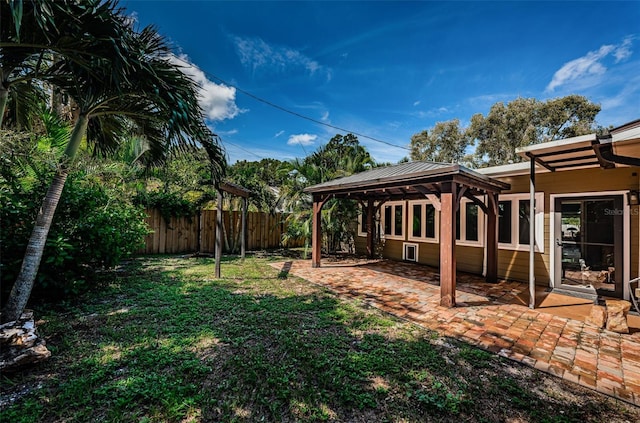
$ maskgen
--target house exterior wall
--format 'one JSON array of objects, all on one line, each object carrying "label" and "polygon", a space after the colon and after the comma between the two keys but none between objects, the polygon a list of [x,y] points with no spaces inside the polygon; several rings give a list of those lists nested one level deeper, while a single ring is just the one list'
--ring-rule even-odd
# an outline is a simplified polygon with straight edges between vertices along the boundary
[{"label": "house exterior wall", "polygon": [[[543,251],[535,253],[535,275],[537,284],[548,286],[552,278],[551,271],[551,260],[554,250],[551,246],[552,232],[550,214],[552,207],[552,196],[560,196],[564,194],[619,192],[626,192],[640,189],[640,169],[636,167],[622,167],[624,168],[605,169],[595,168],[553,172],[536,172],[536,193],[543,193],[544,208],[543,221],[544,234]],[[410,225],[408,213],[410,202],[406,202],[404,208],[405,229],[402,238],[383,239],[382,257],[398,260],[403,260],[403,242],[419,244],[418,262],[439,267],[439,242],[427,242],[417,241],[408,236]],[[529,248],[521,245],[510,250],[500,246],[498,253],[498,277],[508,280],[529,281]],[[482,275],[484,264],[484,228],[480,230],[481,245],[474,246],[461,241],[456,247],[456,258],[458,270]],[[627,227],[630,233],[628,235],[629,265],[631,279],[639,275],[640,247],[640,206],[630,206]],[[487,175],[510,184],[512,189],[501,194],[529,194],[529,175],[505,176]],[[358,236],[356,242],[356,251],[361,254],[366,254],[366,237]],[[622,202],[627,205],[626,194]]]},{"label": "house exterior wall", "polygon": [[[536,192],[544,192],[544,253],[536,253],[535,264],[536,283],[548,285],[551,279],[551,255],[555,253],[551,246],[551,241],[554,229],[550,227],[551,223],[550,213],[552,206],[552,196],[560,196],[564,194],[589,193],[602,193],[620,191],[638,190],[640,182],[640,169],[631,167],[604,169],[596,168],[565,171],[536,173]],[[528,280],[528,251],[499,250],[499,276],[503,278],[524,281]],[[640,256],[638,232],[640,215],[638,206],[631,206],[628,225],[630,232],[630,252],[629,256],[630,275],[638,275],[638,261]],[[529,175],[519,175],[511,177],[496,178],[511,184],[511,190],[504,193],[527,193],[529,189]],[[626,197],[622,200],[626,204]]]}]

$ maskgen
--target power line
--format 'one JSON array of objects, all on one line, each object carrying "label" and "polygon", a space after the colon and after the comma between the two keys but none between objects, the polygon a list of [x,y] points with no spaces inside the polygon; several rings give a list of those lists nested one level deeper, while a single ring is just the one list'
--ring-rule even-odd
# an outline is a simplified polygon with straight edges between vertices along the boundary
[{"label": "power line", "polygon": [[[350,130],[339,127],[301,114],[297,112],[293,111],[264,99],[253,94],[212,74],[201,69],[202,72],[208,77],[218,81],[223,84],[234,88],[239,92],[256,100],[281,111],[312,122],[321,125],[347,133],[353,134],[359,137],[364,138],[393,147],[405,150],[410,151],[410,148],[398,145],[373,137]],[[184,60],[176,56],[177,59],[190,66],[195,66],[195,65]]]},{"label": "power line", "polygon": [[289,114],[312,122],[321,125],[347,133],[351,133],[362,138],[365,138],[380,143],[393,147],[407,150],[411,150],[407,147],[401,146],[354,131],[346,129],[306,116],[294,111],[290,110],[254,95],[234,85],[228,83],[220,78],[211,75],[211,77],[226,85],[233,87],[238,91],[258,101]]},{"label": "power line", "polygon": [[255,156],[261,159],[262,159],[266,158],[255,153],[242,147],[237,144],[231,142],[225,139],[224,141],[223,139],[223,143],[232,145],[233,146],[245,152]]}]

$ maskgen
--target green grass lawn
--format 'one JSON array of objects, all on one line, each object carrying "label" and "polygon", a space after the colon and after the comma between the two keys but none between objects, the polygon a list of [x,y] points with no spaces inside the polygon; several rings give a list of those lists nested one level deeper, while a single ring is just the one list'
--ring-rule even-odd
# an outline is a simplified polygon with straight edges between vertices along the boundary
[{"label": "green grass lawn", "polygon": [[213,259],[153,257],[133,260],[117,271],[105,274],[105,288],[82,302],[52,311],[50,307],[36,307],[39,328],[53,354],[47,362],[18,374],[2,376],[2,422],[192,422],[272,421],[419,422],[423,421],[524,422],[610,422],[639,421],[640,411],[636,408],[420,328],[354,301],[340,299],[330,292],[295,277],[283,275],[269,265],[273,258],[225,259],[222,267],[223,279],[215,280]]}]

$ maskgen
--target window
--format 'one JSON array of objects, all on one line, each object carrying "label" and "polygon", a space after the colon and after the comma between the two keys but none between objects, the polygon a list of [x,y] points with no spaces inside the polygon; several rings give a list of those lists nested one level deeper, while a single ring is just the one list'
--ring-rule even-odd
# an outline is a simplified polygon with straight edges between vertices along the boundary
[{"label": "window", "polygon": [[404,239],[404,202],[397,202],[393,203],[387,203],[383,205],[383,232],[386,238],[393,239]]},{"label": "window", "polygon": [[[367,221],[368,215],[367,207],[363,205],[360,209],[360,213],[358,213],[358,237],[367,237],[367,233],[368,225]],[[376,237],[379,237],[383,232],[382,222],[380,214],[385,212],[381,206],[379,210],[376,206],[379,204],[374,204],[373,229]]]},{"label": "window", "polygon": [[395,208],[394,222],[394,235],[403,235],[403,234],[404,219],[403,206],[396,205],[394,208]]},{"label": "window", "polygon": [[367,209],[363,207],[362,210],[359,229],[360,227],[360,233],[364,233],[366,236],[368,226],[367,221],[368,221],[367,214]]},{"label": "window", "polygon": [[511,221],[512,221],[511,211],[512,203],[511,201],[500,201],[498,205],[498,243],[511,243],[512,237]]},{"label": "window", "polygon": [[478,206],[470,202],[465,204],[466,210],[466,215],[465,236],[467,241],[478,241],[479,239],[478,233],[479,229],[478,224]]},{"label": "window", "polygon": [[413,215],[411,220],[413,225],[412,234],[414,238],[422,237],[423,232],[422,231],[423,225],[422,212],[423,204],[413,204]]},{"label": "window", "polygon": [[426,233],[425,231],[426,238],[431,238],[436,239],[436,214],[435,207],[431,204],[425,204],[425,209],[426,217],[425,222],[426,228],[425,226]]},{"label": "window", "polygon": [[411,224],[411,229],[408,238],[415,241],[427,241],[436,242],[437,240],[436,233],[437,235],[436,224],[437,214],[434,206],[426,200],[422,200],[418,201],[411,201],[408,208],[409,214],[409,221]]},{"label": "window", "polygon": [[393,206],[384,206],[384,234],[387,235],[391,235],[391,230],[393,221],[392,220],[392,212]]},{"label": "window", "polygon": [[[499,217],[498,226],[498,237],[499,247],[503,249],[526,250],[529,248],[530,236],[530,200],[528,194],[508,194],[504,195],[500,195],[500,200],[498,206]],[[536,235],[535,233],[536,249],[540,252],[544,252],[544,193],[536,193],[535,202],[536,211],[535,217]]]},{"label": "window", "polygon": [[[462,199],[456,214],[456,219],[455,223],[456,227],[456,240],[462,245],[467,244],[476,246],[483,244],[483,236],[481,232],[481,222],[485,222],[484,221],[484,213],[480,214],[478,206],[469,200]],[[483,217],[482,221],[480,220],[480,216]]]}]

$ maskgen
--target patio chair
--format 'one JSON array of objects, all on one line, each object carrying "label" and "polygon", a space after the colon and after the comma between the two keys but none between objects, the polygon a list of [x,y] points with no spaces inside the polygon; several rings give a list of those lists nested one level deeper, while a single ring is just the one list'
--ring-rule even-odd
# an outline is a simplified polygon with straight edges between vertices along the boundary
[{"label": "patio chair", "polygon": [[640,300],[640,277],[638,277],[629,281],[629,289],[630,297],[633,303],[636,313],[640,314],[639,302]]}]

